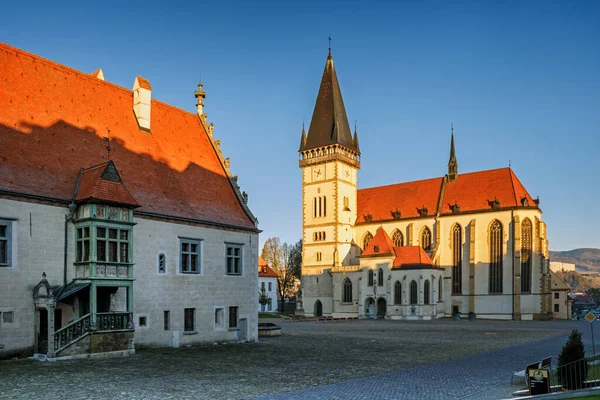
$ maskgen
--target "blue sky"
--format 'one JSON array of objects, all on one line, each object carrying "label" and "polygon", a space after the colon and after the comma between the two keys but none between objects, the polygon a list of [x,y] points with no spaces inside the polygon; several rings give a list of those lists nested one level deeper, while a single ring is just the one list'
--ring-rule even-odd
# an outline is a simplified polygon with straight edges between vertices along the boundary
[{"label": "blue sky", "polygon": [[301,236],[301,180],[297,152],[303,119],[309,124],[327,53],[327,37],[332,36],[332,51],[350,123],[357,120],[362,155],[359,188],[441,176],[446,172],[451,121],[454,125],[460,173],[506,166],[509,162],[532,196],[540,196],[552,251],[584,247],[600,247],[600,183],[600,22],[600,1],[518,1],[396,1],[375,2],[359,1],[151,2],[58,2],[12,1],[1,6],[0,41],[89,73],[101,67],[107,80],[130,89],[137,74],[150,80],[155,98],[194,112],[194,91],[201,75],[207,94],[205,111],[215,124],[215,134],[248,196],[263,231],[261,243],[269,236],[279,236],[286,241],[296,241]]}]

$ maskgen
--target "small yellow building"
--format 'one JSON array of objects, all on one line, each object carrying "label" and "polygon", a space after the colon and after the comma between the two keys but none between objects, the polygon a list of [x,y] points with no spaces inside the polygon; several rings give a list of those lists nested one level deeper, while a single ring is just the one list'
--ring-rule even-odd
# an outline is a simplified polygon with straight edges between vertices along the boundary
[{"label": "small yellow building", "polygon": [[569,298],[570,288],[565,282],[558,277],[554,271],[551,271],[551,285],[553,309],[553,318],[558,319],[571,319],[572,315],[572,300]]},{"label": "small yellow building", "polygon": [[[542,221],[539,200],[533,199],[510,168],[459,174],[452,133],[448,171],[441,177],[364,189],[357,189],[361,157],[357,131],[351,133],[333,60],[328,54],[308,134],[302,130],[299,152],[299,165],[302,171],[303,238],[302,294],[298,302],[298,312],[307,316],[410,318],[432,318],[455,315],[499,319],[546,319],[552,317],[546,224]],[[397,250],[407,246],[419,246],[431,261],[434,268],[421,269],[415,277],[409,276],[408,269],[394,268]],[[378,230],[393,242],[393,249],[385,257],[364,253]],[[369,285],[373,276],[381,273],[381,285]],[[425,300],[435,298],[435,310],[425,307]],[[413,279],[417,287],[417,297],[410,297]]]}]

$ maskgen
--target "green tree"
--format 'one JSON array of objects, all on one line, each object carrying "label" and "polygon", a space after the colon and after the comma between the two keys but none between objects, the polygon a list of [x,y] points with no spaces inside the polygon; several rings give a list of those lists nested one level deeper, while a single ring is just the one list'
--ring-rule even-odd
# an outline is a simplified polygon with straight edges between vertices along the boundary
[{"label": "green tree", "polygon": [[268,297],[265,287],[262,287],[260,291],[259,292],[259,305],[260,303],[262,307],[261,311],[264,311],[264,306],[271,303],[271,298]]},{"label": "green tree", "polygon": [[583,388],[587,377],[588,367],[585,357],[585,349],[581,337],[581,333],[573,329],[566,343],[563,347],[558,359],[558,367],[557,372],[559,383],[565,388],[570,390]]}]

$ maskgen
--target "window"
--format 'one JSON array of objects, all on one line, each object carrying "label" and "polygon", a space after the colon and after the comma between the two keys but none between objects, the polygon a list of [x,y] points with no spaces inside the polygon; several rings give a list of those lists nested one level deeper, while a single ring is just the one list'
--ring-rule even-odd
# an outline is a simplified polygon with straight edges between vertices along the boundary
[{"label": "window", "polygon": [[393,242],[396,247],[400,247],[403,246],[403,237],[402,233],[398,230],[397,230],[393,233],[392,240]]},{"label": "window", "polygon": [[77,228],[77,253],[76,262],[84,262],[89,261],[90,249],[90,227]]},{"label": "window", "polygon": [[418,291],[417,282],[413,280],[410,284],[410,304],[413,305],[417,304],[418,302]]},{"label": "window", "polygon": [[319,232],[314,232],[313,235],[313,240],[316,241],[322,241],[326,240],[326,233],[325,231],[321,231]]},{"label": "window", "polygon": [[141,327],[146,327],[147,325],[147,317],[145,316],[140,316],[138,320],[138,326]]},{"label": "window", "polygon": [[368,231],[364,237],[363,242],[363,251],[365,250],[370,242],[373,238],[372,234],[369,232]]},{"label": "window", "polygon": [[316,219],[318,213],[317,200],[317,198],[314,198],[313,215]]},{"label": "window", "polygon": [[346,196],[344,196],[343,199],[343,211],[350,211],[349,204],[349,198]]},{"label": "window", "polygon": [[261,282],[261,290],[264,291],[266,290],[265,283],[266,282]]},{"label": "window", "polygon": [[97,261],[107,262],[112,262],[129,263],[129,231],[124,229],[97,227],[96,230],[96,243]]},{"label": "window", "polygon": [[170,311],[166,310],[165,310],[163,314],[163,322],[165,332],[170,330]]},{"label": "window", "polygon": [[166,272],[166,257],[164,253],[160,253],[158,256],[158,273],[161,274],[165,274]]},{"label": "window", "polygon": [[314,205],[313,214],[315,218],[318,217],[322,217],[326,216],[326,208],[327,210],[326,201],[326,197],[324,196],[322,197],[315,197],[314,200]]},{"label": "window", "polygon": [[502,255],[503,251],[502,247],[502,224],[497,220],[495,220],[490,227],[490,231],[489,233],[490,237],[489,241],[490,253],[489,280],[489,293],[502,293],[503,289],[502,281],[503,275]]},{"label": "window", "polygon": [[422,232],[421,235],[421,247],[425,250],[427,251],[431,250],[432,241],[431,232],[428,227],[425,227]]},{"label": "window", "polygon": [[559,299],[559,293],[554,293],[554,299]]},{"label": "window", "polygon": [[402,304],[402,286],[400,281],[396,281],[394,285],[394,304]]},{"label": "window", "polygon": [[195,331],[195,308],[185,308],[184,311],[184,331],[187,332],[191,332]]},{"label": "window", "polygon": [[425,280],[424,285],[424,304],[430,304],[430,284],[429,280]]},{"label": "window", "polygon": [[238,326],[238,307],[236,306],[231,306],[233,307],[229,307],[229,327],[230,329],[239,327]]},{"label": "window", "polygon": [[368,286],[373,286],[374,284],[374,275],[373,270],[368,269]]},{"label": "window", "polygon": [[378,277],[377,275],[378,282],[378,286],[383,286],[384,282],[383,270],[380,267],[378,270]]},{"label": "window", "polygon": [[343,287],[342,300],[343,303],[351,303],[352,301],[352,283],[349,278],[346,278],[343,283]]},{"label": "window", "polygon": [[5,323],[13,323],[14,321],[14,313],[12,312],[3,312],[2,315],[2,322]]},{"label": "window", "polygon": [[317,252],[316,256],[317,260],[317,261],[321,261],[322,259],[322,254],[321,252]]},{"label": "window", "polygon": [[324,195],[323,200],[323,216],[326,216],[326,209],[327,211],[326,202],[326,198]]},{"label": "window", "polygon": [[227,263],[227,275],[242,275],[242,247],[238,245],[227,245],[226,253]]},{"label": "window", "polygon": [[197,240],[183,240],[182,238],[181,243],[180,261],[181,273],[194,274],[200,274],[200,259],[201,241]]},{"label": "window", "polygon": [[10,222],[0,220],[0,267],[10,267],[11,265],[10,259],[11,249],[11,226]]},{"label": "window", "polygon": [[443,284],[442,277],[441,277],[437,280],[439,281],[438,284],[439,288],[438,289],[438,302],[442,302],[443,300],[442,294],[442,290]]},{"label": "window", "polygon": [[559,304],[554,304],[554,312],[559,312]]},{"label": "window", "polygon": [[452,271],[452,295],[458,295],[462,294],[462,229],[459,224],[455,224],[452,230],[452,250],[453,258]]},{"label": "window", "polygon": [[521,238],[521,293],[531,293],[531,278],[532,270],[531,266],[532,246],[532,224],[529,219],[525,219],[522,224],[521,229],[522,233]]},{"label": "window", "polygon": [[224,316],[224,308],[216,308],[215,311],[215,327],[219,328],[223,328]]},{"label": "window", "polygon": [[268,282],[268,291],[272,291],[272,282]]}]

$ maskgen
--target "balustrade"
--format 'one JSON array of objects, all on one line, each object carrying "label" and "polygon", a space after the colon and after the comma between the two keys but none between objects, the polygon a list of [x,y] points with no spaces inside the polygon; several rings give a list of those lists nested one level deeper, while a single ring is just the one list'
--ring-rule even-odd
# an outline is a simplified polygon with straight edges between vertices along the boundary
[{"label": "balustrade", "polygon": [[96,313],[96,330],[101,331],[124,330],[128,330],[133,329],[133,318],[132,313],[126,312],[116,313]]},{"label": "balustrade", "polygon": [[90,314],[88,314],[58,330],[54,334],[54,348],[57,351],[63,348],[73,341],[84,335],[86,333],[90,331]]}]

